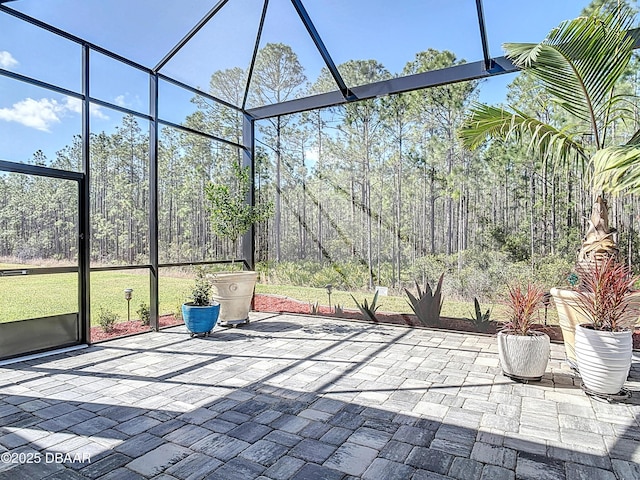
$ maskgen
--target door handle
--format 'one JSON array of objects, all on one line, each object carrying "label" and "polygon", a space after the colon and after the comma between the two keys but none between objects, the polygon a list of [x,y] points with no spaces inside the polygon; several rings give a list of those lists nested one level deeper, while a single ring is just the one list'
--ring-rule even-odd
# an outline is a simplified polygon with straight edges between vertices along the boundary
[{"label": "door handle", "polygon": [[2,270],[4,271],[0,271],[0,276],[10,276],[25,275],[29,274],[27,270]]}]

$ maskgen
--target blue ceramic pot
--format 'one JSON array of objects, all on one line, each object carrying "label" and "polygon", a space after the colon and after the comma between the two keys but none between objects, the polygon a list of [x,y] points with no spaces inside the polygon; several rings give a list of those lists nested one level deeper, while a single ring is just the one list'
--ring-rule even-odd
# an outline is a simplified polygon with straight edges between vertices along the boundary
[{"label": "blue ceramic pot", "polygon": [[214,304],[206,306],[194,306],[192,302],[182,304],[182,309],[183,319],[189,331],[195,334],[207,334],[214,328],[217,322],[220,310],[220,304],[214,301]]}]

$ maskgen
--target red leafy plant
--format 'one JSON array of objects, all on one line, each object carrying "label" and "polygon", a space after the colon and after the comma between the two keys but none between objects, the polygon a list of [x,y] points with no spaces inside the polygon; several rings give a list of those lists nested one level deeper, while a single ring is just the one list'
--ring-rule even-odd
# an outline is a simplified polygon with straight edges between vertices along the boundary
[{"label": "red leafy plant", "polygon": [[590,268],[585,270],[581,276],[581,283],[577,299],[578,307],[588,319],[593,329],[607,331],[621,331],[633,328],[640,314],[640,306],[633,301],[633,285],[638,280],[638,276],[633,276],[627,266],[611,257],[602,262],[597,262]]},{"label": "red leafy plant", "polygon": [[532,335],[538,322],[537,316],[533,316],[544,306],[542,302],[545,292],[543,288],[539,286],[527,283],[526,287],[516,286],[509,286],[507,296],[504,303],[508,310],[508,321],[504,322],[502,329],[505,333],[517,335]]}]

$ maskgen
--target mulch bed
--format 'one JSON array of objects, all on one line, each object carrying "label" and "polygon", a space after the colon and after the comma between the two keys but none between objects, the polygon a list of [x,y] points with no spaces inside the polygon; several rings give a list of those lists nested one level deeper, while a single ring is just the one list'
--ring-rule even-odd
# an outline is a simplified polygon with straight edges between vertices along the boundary
[{"label": "mulch bed", "polygon": [[[150,331],[150,326],[144,325],[139,321],[136,320],[116,323],[114,327],[110,332],[106,332],[99,326],[95,326],[91,328],[90,338],[92,343],[108,340],[115,338],[127,336]],[[183,321],[177,319],[172,315],[160,316],[159,323],[161,328],[183,324]]]},{"label": "mulch bed", "polygon": [[[281,313],[310,314],[311,310],[309,304],[288,297],[268,294],[255,294],[254,299],[254,311]],[[466,332],[477,333],[495,334],[499,324],[493,323],[487,331],[480,332],[471,321],[466,319],[447,317],[440,317],[438,325],[428,327],[433,328]],[[380,323],[386,323],[422,327],[415,315],[384,312],[376,312],[376,316]],[[331,316],[343,319],[368,320],[358,310],[346,309],[338,316],[327,306],[319,306],[316,314]],[[553,326],[541,327],[553,341],[562,341],[562,336],[559,327]]]},{"label": "mulch bed", "polygon": [[[311,315],[311,309],[309,304],[288,297],[268,294],[255,294],[254,299],[253,310],[261,312],[303,314],[301,315]],[[111,332],[105,332],[99,327],[91,327],[91,341],[94,343],[111,339],[150,331],[150,327],[143,325],[138,321],[119,322]],[[493,323],[489,331],[479,332],[472,322],[465,319],[446,317],[441,317],[438,325],[431,328],[477,333],[496,334],[497,324]],[[387,323],[421,327],[415,315],[384,312],[375,312],[380,323]],[[341,319],[366,320],[358,310],[346,309],[338,316],[327,306],[319,305],[317,315],[330,316]],[[166,315],[159,318],[160,328],[182,325],[183,321],[171,315]],[[562,333],[558,326],[541,327],[550,337],[552,341],[562,342]],[[640,350],[640,329],[636,328],[633,337],[633,350]]]}]

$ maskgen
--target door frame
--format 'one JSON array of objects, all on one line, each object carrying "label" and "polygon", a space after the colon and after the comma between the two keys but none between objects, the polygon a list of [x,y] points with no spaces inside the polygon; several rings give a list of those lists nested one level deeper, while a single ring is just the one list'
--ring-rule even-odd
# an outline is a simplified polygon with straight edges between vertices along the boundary
[{"label": "door frame", "polygon": [[[77,261],[78,283],[78,299],[77,340],[72,344],[85,344],[89,343],[90,324],[89,299],[90,301],[89,282],[89,225],[88,218],[89,198],[85,173],[63,170],[36,165],[24,164],[0,160],[0,172],[7,172],[44,177],[77,182],[78,200],[78,229],[77,234],[78,256]],[[30,274],[59,273],[69,271],[69,267],[51,267],[49,268],[40,268],[26,269]],[[33,352],[23,352],[18,354],[24,355],[71,345],[46,346]],[[18,355],[13,354],[5,358]],[[71,271],[76,270],[72,266]]]}]

